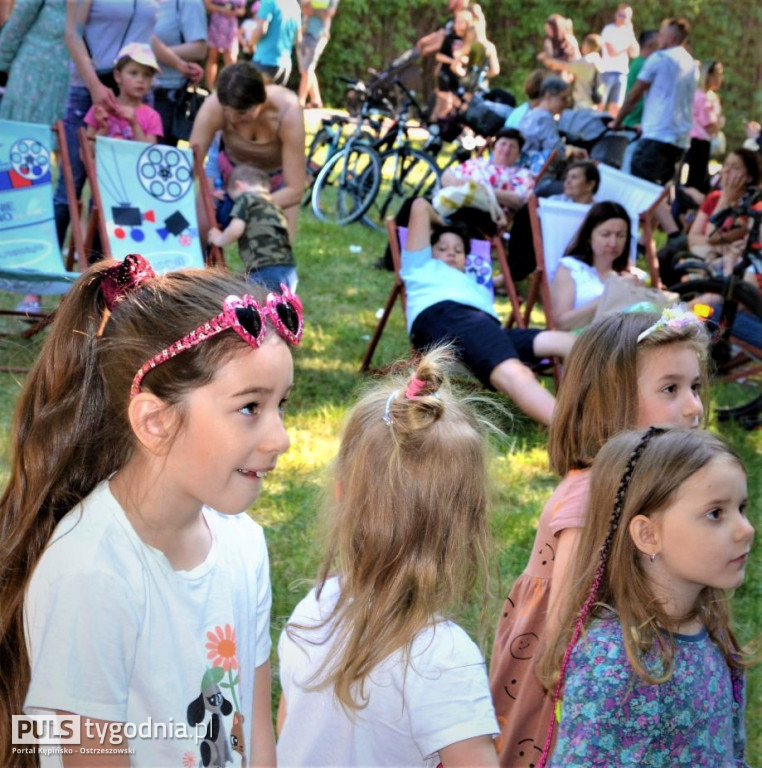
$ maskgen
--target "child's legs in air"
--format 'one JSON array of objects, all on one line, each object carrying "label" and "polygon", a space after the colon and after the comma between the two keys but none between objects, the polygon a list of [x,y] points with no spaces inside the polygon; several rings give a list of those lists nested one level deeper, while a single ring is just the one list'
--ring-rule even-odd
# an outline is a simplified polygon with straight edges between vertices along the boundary
[{"label": "child's legs in air", "polygon": [[532,331],[512,330],[503,332],[512,337],[519,356],[504,361],[495,367],[490,375],[490,382],[494,388],[505,393],[527,414],[542,424],[549,425],[552,417],[555,401],[553,395],[541,385],[532,372],[521,360],[538,360],[548,357],[559,357],[563,360],[567,357],[577,337],[573,334],[561,331]]},{"label": "child's legs in air", "polygon": [[[508,341],[501,350],[506,357],[492,369],[489,380],[493,387],[509,396],[523,412],[546,426],[550,424],[555,404],[555,397],[542,386],[527,364],[537,363],[544,358],[555,356],[566,358],[576,338],[573,334],[559,331],[542,331],[531,329],[508,329],[500,328],[501,333]],[[512,348],[514,352],[509,357],[506,353]]]},{"label": "child's legs in air", "polygon": [[543,387],[529,368],[517,358],[511,358],[504,361],[494,368],[490,376],[490,383],[494,388],[510,397],[522,411],[535,420],[546,426],[550,425],[556,400],[551,393]]}]

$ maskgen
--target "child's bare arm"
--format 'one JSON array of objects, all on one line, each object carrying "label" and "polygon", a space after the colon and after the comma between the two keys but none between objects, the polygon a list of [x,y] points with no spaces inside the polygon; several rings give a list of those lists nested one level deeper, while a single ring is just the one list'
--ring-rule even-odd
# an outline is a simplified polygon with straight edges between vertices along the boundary
[{"label": "child's bare arm", "polygon": [[208,235],[209,242],[213,245],[220,247],[225,247],[240,239],[245,230],[246,222],[238,218],[233,218],[227,228],[223,231],[215,227],[211,228]]},{"label": "child's bare arm", "polygon": [[422,198],[416,198],[412,204],[409,221],[407,239],[405,249],[410,252],[425,249],[430,243],[432,224],[441,224],[442,220],[428,201]]}]

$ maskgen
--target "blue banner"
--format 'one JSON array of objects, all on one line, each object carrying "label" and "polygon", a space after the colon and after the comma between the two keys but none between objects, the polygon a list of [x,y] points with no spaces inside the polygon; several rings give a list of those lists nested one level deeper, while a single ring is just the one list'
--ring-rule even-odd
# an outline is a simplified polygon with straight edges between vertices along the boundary
[{"label": "blue banner", "polygon": [[96,172],[112,256],[120,260],[130,253],[140,253],[149,261],[157,273],[188,267],[204,267],[199,237],[195,205],[193,156],[191,151],[168,146],[96,137]]}]

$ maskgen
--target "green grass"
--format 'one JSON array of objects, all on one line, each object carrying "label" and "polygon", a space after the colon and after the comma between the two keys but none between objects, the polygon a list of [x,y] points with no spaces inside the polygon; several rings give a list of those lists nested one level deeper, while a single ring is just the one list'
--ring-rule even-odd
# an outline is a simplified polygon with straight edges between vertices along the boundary
[{"label": "green grass", "polygon": [[[384,237],[357,224],[341,228],[320,223],[308,212],[302,212],[296,246],[301,296],[305,305],[306,329],[303,344],[295,353],[296,384],[289,408],[288,425],[293,445],[269,479],[251,515],[265,527],[271,556],[273,593],[273,643],[288,616],[307,588],[304,580],[314,578],[319,560],[318,519],[325,469],[335,455],[342,422],[364,380],[357,372],[367,342],[375,326],[377,311],[383,307],[392,282],[392,274],[374,269],[371,264],[384,252]],[[481,636],[486,655],[503,597],[526,564],[539,512],[558,480],[547,469],[546,432],[515,412],[506,440],[499,443],[494,465],[496,502],[491,521],[501,582],[488,606],[486,625],[480,633],[475,605],[463,606],[463,624],[476,636]],[[750,516],[757,526],[761,524],[762,432],[748,433],[727,425],[713,425],[743,456],[749,471]],[[762,623],[762,572],[756,550],[747,570],[747,581],[734,597],[736,623],[743,642],[758,637]],[[762,713],[762,673],[756,668],[749,675],[747,719],[749,743],[747,758],[752,765],[762,765],[762,734],[756,726]],[[11,416],[23,376],[0,374],[0,425],[4,432],[0,471],[6,473]],[[382,365],[407,356],[409,351],[400,310],[396,308],[373,362]],[[26,364],[34,360],[41,339],[23,340],[17,337],[0,339],[0,363]],[[350,252],[350,245],[360,245],[360,253]]]}]

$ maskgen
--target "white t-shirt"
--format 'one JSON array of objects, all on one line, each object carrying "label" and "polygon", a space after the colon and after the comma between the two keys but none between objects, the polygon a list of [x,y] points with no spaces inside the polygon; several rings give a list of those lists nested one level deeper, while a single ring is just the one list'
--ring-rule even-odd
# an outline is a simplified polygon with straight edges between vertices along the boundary
[{"label": "white t-shirt", "polygon": [[594,267],[572,256],[565,256],[560,259],[560,264],[568,269],[575,286],[575,293],[573,309],[580,309],[601,296],[605,290],[605,285]]},{"label": "white t-shirt", "polygon": [[[320,642],[330,634],[330,625],[313,631],[283,630],[278,646],[281,681],[286,703],[287,714],[277,747],[278,765],[290,767],[297,766],[438,766],[438,750],[464,739],[499,733],[490,694],[485,666],[481,652],[460,627],[450,621],[440,621],[434,626],[421,631],[413,641],[411,663],[404,666],[401,651],[395,652],[372,672],[365,686],[369,704],[351,719],[337,702],[331,690],[305,691],[303,687],[332,655],[335,641]],[[288,623],[313,626],[331,613],[339,594],[338,579],[332,579],[325,583],[318,602],[314,589],[296,607]]]},{"label": "white t-shirt", "polygon": [[[203,513],[214,539],[206,561],[190,571],[175,571],[163,553],[142,542],[111,492],[105,481],[60,521],[32,576],[24,606],[25,626],[32,673],[24,711],[59,709],[103,720],[135,724],[164,724],[175,738],[130,739],[132,768],[201,764],[201,740],[213,718],[221,726],[217,739],[208,745],[212,753],[233,759],[230,734],[247,733],[251,723],[255,668],[268,660],[270,651],[269,620],[271,599],[268,556],[262,529],[245,514],[223,515],[207,508]],[[43,759],[41,766],[61,765],[59,755]],[[215,710],[208,698],[219,694],[219,705]],[[196,721],[202,738],[196,742]]]},{"label": "white t-shirt", "polygon": [[[630,23],[619,26],[611,22],[604,27],[601,34],[602,46],[602,72],[629,73],[629,56],[628,49],[637,45],[633,27]],[[608,55],[606,46],[607,43],[613,45],[615,49],[623,52],[614,56]]]},{"label": "white t-shirt", "polygon": [[645,96],[642,124],[642,137],[674,145],[686,149],[690,144],[690,133],[693,122],[692,117],[694,93],[698,80],[698,68],[691,54],[680,45],[667,49],[656,51],[647,58],[639,74],[637,79],[651,84]]}]

